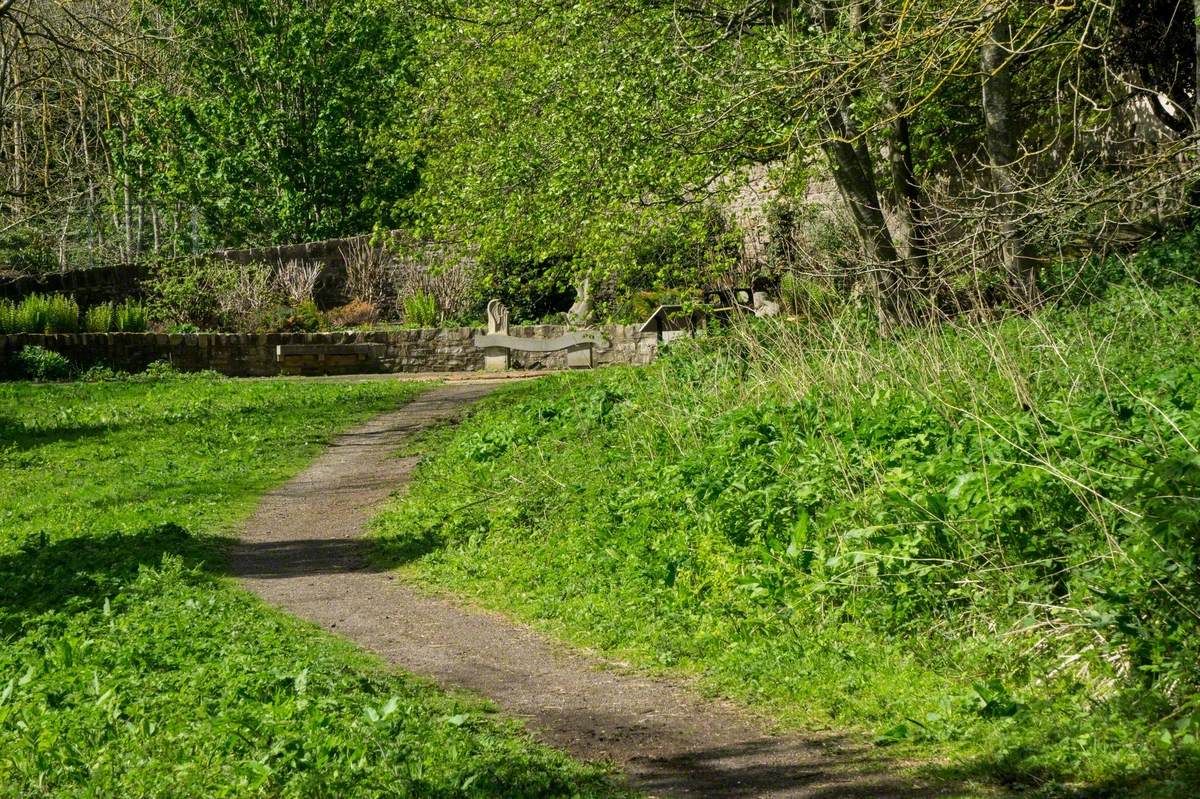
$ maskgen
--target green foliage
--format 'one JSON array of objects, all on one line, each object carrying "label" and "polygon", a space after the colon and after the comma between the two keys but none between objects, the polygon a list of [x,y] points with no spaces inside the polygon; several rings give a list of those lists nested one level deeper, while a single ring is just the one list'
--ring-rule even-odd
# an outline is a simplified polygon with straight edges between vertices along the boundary
[{"label": "green foliage", "polygon": [[89,307],[83,316],[82,331],[93,333],[116,332],[145,332],[147,328],[147,311],[143,305],[133,300],[128,300],[120,304],[103,303]]},{"label": "green foliage", "polygon": [[403,314],[405,323],[412,326],[421,328],[432,327],[437,324],[437,308],[435,299],[432,294],[419,292],[406,297],[402,301]]},{"label": "green foliage", "polygon": [[279,0],[178,2],[166,0],[157,4],[174,16],[176,27],[169,47],[177,70],[159,84],[140,88],[134,107],[136,118],[135,145],[127,154],[131,171],[152,173],[147,189],[166,203],[182,202],[199,210],[203,238],[221,245],[309,240],[366,232],[376,224],[392,227],[403,217],[399,204],[415,186],[413,163],[380,151],[379,133],[386,120],[404,113],[411,44],[407,16],[376,0],[302,2]]},{"label": "green foliage", "polygon": [[227,316],[220,302],[222,294],[232,289],[233,277],[227,263],[217,260],[184,259],[165,259],[154,265],[152,274],[146,284],[148,314],[150,319],[168,325],[192,325],[205,330],[219,329]]},{"label": "green foliage", "polygon": [[[565,292],[576,276],[590,274],[598,291],[610,280],[628,280],[634,290],[701,282],[696,273],[727,256],[710,208],[699,206],[696,187],[722,198],[733,186],[711,180],[762,142],[756,130],[741,127],[736,147],[708,149],[729,127],[722,123],[706,126],[712,86],[703,75],[680,64],[671,38],[672,14],[668,7],[617,8],[587,3],[551,9],[501,2],[470,8],[464,5],[428,21],[416,46],[419,112],[403,118],[389,137],[400,159],[420,158],[421,184],[411,203],[422,230],[452,238],[467,233],[487,274],[546,273],[550,287]],[[715,132],[712,139],[682,147],[672,133],[695,126]],[[454,17],[477,17],[493,33],[483,47]],[[536,318],[542,314],[510,301],[521,317]],[[674,277],[685,270],[692,273],[686,283]],[[765,149],[756,150],[760,159],[772,155]]]},{"label": "green foliage", "polygon": [[287,305],[277,305],[268,311],[259,314],[243,327],[249,327],[257,332],[316,332],[322,329],[325,323],[324,317],[313,301],[304,301],[294,308]]},{"label": "green foliage", "polygon": [[476,704],[454,700],[391,670],[318,630],[266,607],[207,569],[222,564],[225,540],[215,537],[252,508],[257,495],[296,471],[337,429],[412,396],[420,388],[403,382],[348,384],[179,377],[171,380],[121,380],[65,385],[0,384],[0,647],[0,795],[486,797],[614,796],[598,774],[539,746]]},{"label": "green foliage", "polygon": [[30,294],[20,301],[0,300],[0,333],[68,333],[77,332],[80,328],[80,313],[78,305],[72,297],[64,295]]},{"label": "green foliage", "polygon": [[1053,788],[1065,781],[1115,795],[1185,795],[1200,786],[1200,562],[1199,357],[1200,291],[1186,287],[1153,291],[1113,287],[1102,302],[980,328],[963,326],[881,340],[871,323],[850,315],[807,326],[766,324],[675,346],[654,367],[551,378],[495,396],[467,424],[437,440],[410,493],[379,520],[380,542],[421,576],[646,665],[675,667],[798,723],[855,727],[928,755],[954,754],[956,775]]},{"label": "green foliage", "polygon": [[1089,258],[1082,260],[1052,261],[1042,273],[1041,280],[1046,294],[1061,303],[1078,304],[1102,298],[1110,287],[1131,283],[1152,288],[1159,288],[1180,283],[1195,283],[1200,277],[1200,228],[1194,227],[1161,240],[1150,242],[1132,253]]},{"label": "green foliage", "polygon": [[145,332],[148,328],[148,316],[146,308],[140,303],[128,300],[115,307],[114,313],[113,330],[120,332]]},{"label": "green foliage", "polygon": [[275,279],[273,267],[263,262],[235,263],[218,258],[165,260],[157,265],[147,285],[146,315],[171,330],[178,332],[194,332],[205,330],[240,332],[315,332],[325,327],[324,317],[311,299],[294,306],[288,304]]},{"label": "green foliage", "polygon": [[110,331],[114,328],[116,311],[113,303],[101,303],[88,308],[84,315],[83,322],[83,331],[90,333],[101,333]]},{"label": "green foliage", "polygon": [[826,320],[835,315],[842,306],[843,302],[833,287],[821,280],[802,276],[792,272],[787,272],[781,276],[779,283],[779,299],[785,312],[811,320]]},{"label": "green foliage", "polygon": [[15,372],[14,377],[42,381],[66,380],[74,369],[71,362],[61,354],[37,345],[27,345],[16,354],[13,360],[12,368]]}]

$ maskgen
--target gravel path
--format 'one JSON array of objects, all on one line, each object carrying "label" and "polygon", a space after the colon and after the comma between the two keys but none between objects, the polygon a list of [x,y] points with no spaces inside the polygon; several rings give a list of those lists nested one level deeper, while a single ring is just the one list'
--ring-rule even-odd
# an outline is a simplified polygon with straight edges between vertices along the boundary
[{"label": "gravel path", "polygon": [[303,473],[265,497],[231,554],[231,569],[244,585],[267,601],[347,638],[402,668],[446,686],[485,695],[509,715],[522,719],[539,739],[585,760],[612,761],[633,787],[659,797],[912,797],[937,795],[900,781],[873,752],[835,736],[777,736],[731,705],[701,698],[683,685],[639,676],[596,657],[571,650],[501,616],[412,590],[390,573],[372,568],[361,529],[379,503],[407,483],[417,459],[391,456],[411,433],[457,418],[468,404],[495,389],[495,383],[443,385],[341,437]]}]

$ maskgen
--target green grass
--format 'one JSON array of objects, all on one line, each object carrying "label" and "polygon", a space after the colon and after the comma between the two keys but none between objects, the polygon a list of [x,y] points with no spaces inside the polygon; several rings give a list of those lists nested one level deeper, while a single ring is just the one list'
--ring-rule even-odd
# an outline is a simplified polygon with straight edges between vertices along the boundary
[{"label": "green grass", "polygon": [[1184,796],[1200,792],[1200,455],[1200,289],[1115,286],[1094,302],[999,323],[953,326],[881,341],[869,323],[850,313],[818,328],[767,324],[680,347],[650,367],[554,377],[498,392],[461,426],[432,436],[412,491],[376,521],[383,555],[434,587],[467,594],[580,643],[620,654],[648,668],[695,673],[707,688],[768,710],[789,725],[856,730],[908,758],[940,764],[918,770],[975,785],[1003,784],[1039,796]]},{"label": "green grass", "polygon": [[352,647],[263,605],[220,576],[223,534],[252,508],[256,495],[297,471],[339,428],[411,398],[420,389],[412,383],[376,382],[357,384],[180,377],[47,385],[0,383],[0,796],[247,797],[495,796],[612,795],[601,775],[540,747],[478,705],[449,697],[412,679],[389,671]]}]

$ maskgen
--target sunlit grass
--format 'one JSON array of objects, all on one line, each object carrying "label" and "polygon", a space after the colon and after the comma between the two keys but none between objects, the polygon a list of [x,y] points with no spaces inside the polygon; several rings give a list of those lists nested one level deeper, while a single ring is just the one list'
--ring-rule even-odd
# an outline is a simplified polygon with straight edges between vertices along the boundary
[{"label": "sunlit grass", "polygon": [[305,624],[263,606],[219,575],[223,560],[220,537],[251,509],[258,494],[296,471],[338,431],[359,418],[399,405],[421,389],[412,383],[374,382],[353,385],[319,382],[171,378],[83,384],[0,384],[0,794],[5,796],[290,797],[608,795],[601,777],[534,743],[478,706],[446,697]]}]

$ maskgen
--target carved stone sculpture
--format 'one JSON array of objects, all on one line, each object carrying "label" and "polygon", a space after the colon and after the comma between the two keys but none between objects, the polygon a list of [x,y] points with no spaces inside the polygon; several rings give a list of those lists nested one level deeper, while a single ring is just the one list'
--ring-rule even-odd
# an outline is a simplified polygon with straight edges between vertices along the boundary
[{"label": "carved stone sculpture", "polygon": [[508,334],[508,321],[509,315],[508,310],[499,299],[492,299],[487,306],[488,334]]},{"label": "carved stone sculpture", "polygon": [[567,313],[568,322],[573,325],[580,326],[587,324],[590,320],[592,312],[592,303],[590,295],[590,277],[585,276],[576,287],[576,300]]}]

